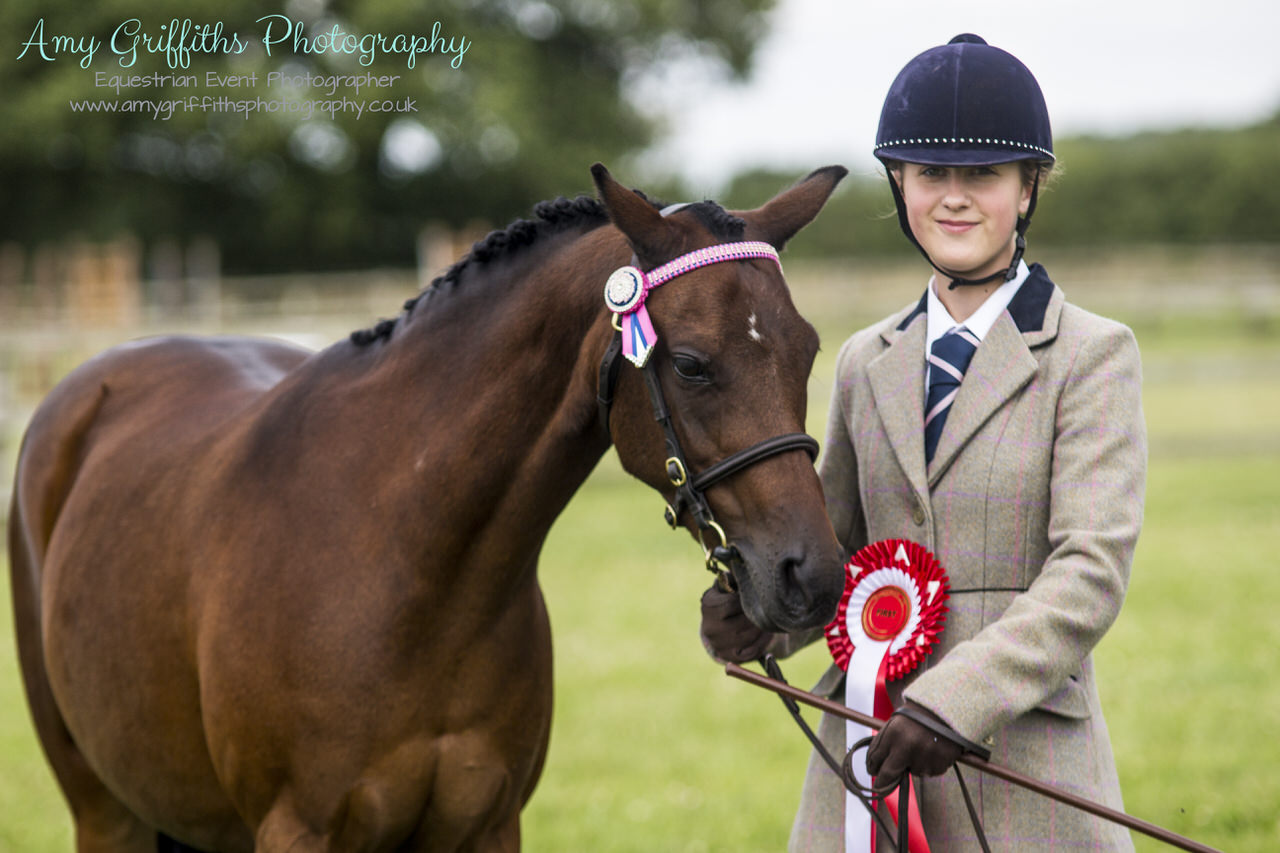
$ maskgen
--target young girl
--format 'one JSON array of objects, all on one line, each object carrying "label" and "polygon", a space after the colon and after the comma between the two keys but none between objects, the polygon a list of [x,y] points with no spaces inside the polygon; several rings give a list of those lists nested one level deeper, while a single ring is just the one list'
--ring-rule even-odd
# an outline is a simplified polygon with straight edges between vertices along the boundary
[{"label": "young girl", "polygon": [[[841,349],[821,472],[829,516],[847,554],[884,539],[909,538],[935,554],[950,579],[949,612],[937,646],[914,673],[887,686],[896,713],[867,750],[866,767],[883,791],[905,772],[923,775],[917,793],[923,827],[933,853],[979,849],[954,774],[943,775],[962,752],[947,732],[990,749],[991,760],[1115,808],[1122,808],[1116,770],[1095,684],[1091,651],[1119,613],[1141,524],[1146,463],[1138,351],[1130,329],[1069,304],[1043,267],[1022,262],[1023,239],[1054,157],[1047,109],[1036,80],[1018,59],[972,35],[962,35],[909,61],[892,85],[883,108],[875,152],[887,170],[902,229],[934,269],[923,296],[900,312],[851,336]],[[996,779],[968,770],[967,780],[992,850],[1132,850],[1127,831]],[[791,839],[794,851],[866,850],[867,839],[845,837],[845,794],[839,779],[817,758],[811,761]],[[766,637],[748,623],[732,597],[712,591],[704,598],[703,638],[714,656],[747,660],[767,647],[781,656],[814,637]],[[844,724],[826,716],[819,731],[834,755],[845,753]],[[816,691],[839,696],[840,669],[831,669]]]}]

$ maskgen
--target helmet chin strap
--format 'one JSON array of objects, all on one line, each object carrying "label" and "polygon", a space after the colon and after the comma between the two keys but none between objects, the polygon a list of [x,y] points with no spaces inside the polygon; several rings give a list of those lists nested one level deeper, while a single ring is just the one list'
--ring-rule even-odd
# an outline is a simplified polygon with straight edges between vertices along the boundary
[{"label": "helmet chin strap", "polygon": [[1030,200],[1026,214],[1020,217],[1015,228],[1015,248],[1008,266],[980,279],[968,279],[940,266],[932,259],[913,233],[908,220],[905,203],[896,179],[890,173],[889,180],[897,211],[900,227],[909,240],[933,268],[950,279],[949,290],[962,286],[976,286],[999,280],[1006,282],[1014,279],[1025,250],[1025,234],[1028,228],[1037,203],[1040,168],[1037,164]]}]

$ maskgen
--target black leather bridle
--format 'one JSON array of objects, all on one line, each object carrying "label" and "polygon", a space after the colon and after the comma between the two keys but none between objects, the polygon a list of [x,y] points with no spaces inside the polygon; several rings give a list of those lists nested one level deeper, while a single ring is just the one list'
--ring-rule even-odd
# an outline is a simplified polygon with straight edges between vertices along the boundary
[{"label": "black leather bridle", "polygon": [[[734,588],[731,566],[741,560],[741,554],[729,541],[723,529],[716,521],[704,494],[711,486],[762,460],[781,453],[802,449],[814,460],[817,456],[820,444],[806,433],[791,433],[768,438],[718,461],[699,473],[692,473],[674,426],[653,358],[647,358],[641,367],[655,419],[663,429],[666,452],[666,475],[676,494],[663,513],[667,522],[675,530],[686,511],[690,512],[698,529],[706,560],[707,569],[717,576],[717,582],[724,589]],[[622,328],[615,322],[613,336],[600,365],[597,397],[600,424],[611,441],[609,420],[624,349]],[[657,281],[655,286],[699,266],[726,260],[744,259],[732,255],[732,247],[759,244],[723,244],[683,256],[655,270],[643,273],[634,266],[622,268],[642,277],[675,267],[676,271]],[[619,315],[610,301],[606,290],[606,304]],[[715,536],[708,545],[707,532]],[[642,294],[639,305],[631,310],[643,308]],[[692,263],[685,260],[700,254]]]}]

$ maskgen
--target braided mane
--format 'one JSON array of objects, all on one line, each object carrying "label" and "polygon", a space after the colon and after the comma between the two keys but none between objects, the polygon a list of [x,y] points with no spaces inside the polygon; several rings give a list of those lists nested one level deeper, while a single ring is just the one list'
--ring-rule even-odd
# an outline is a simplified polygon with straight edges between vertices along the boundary
[{"label": "braided mane", "polygon": [[[404,313],[398,318],[380,320],[374,327],[352,332],[349,339],[358,346],[366,346],[380,340],[389,339],[397,323],[411,312],[424,300],[457,286],[464,271],[510,254],[535,242],[538,238],[582,226],[593,228],[606,224],[609,220],[607,211],[601,202],[589,196],[579,196],[573,199],[562,197],[538,203],[533,210],[536,220],[517,219],[504,229],[491,232],[471,247],[470,251],[418,294],[404,303]],[[745,229],[745,222],[710,200],[689,205],[686,209],[695,214],[701,223],[721,239],[732,240],[740,239]],[[646,198],[639,190],[634,191],[659,210],[666,205]]]}]

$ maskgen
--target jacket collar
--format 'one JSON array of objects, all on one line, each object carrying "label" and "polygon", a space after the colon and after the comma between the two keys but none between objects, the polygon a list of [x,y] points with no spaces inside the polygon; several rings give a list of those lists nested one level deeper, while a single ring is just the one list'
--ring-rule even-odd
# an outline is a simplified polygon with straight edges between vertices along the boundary
[{"label": "jacket collar", "polygon": [[934,459],[925,469],[923,442],[923,353],[927,322],[927,296],[885,325],[881,335],[887,349],[869,363],[867,370],[876,408],[899,463],[917,493],[927,501],[929,488],[935,485],[959,451],[1003,403],[1031,380],[1039,364],[1030,351],[1056,338],[1064,297],[1040,264],[1032,264],[1030,274],[976,352],[948,416]]},{"label": "jacket collar", "polygon": [[[1030,264],[1028,277],[1012,298],[1007,310],[1018,331],[1024,335],[1046,331],[1046,320],[1051,321],[1053,327],[1050,336],[1056,333],[1057,316],[1061,307],[1060,299],[1052,317],[1048,316],[1055,287],[1041,264]],[[904,314],[894,328],[898,332],[904,331],[921,314],[927,314],[928,296],[927,290],[915,306]],[[889,332],[883,336],[889,343]]]}]

